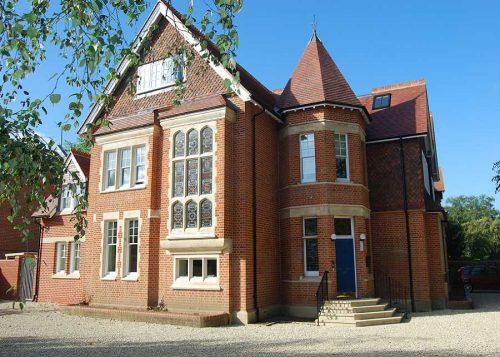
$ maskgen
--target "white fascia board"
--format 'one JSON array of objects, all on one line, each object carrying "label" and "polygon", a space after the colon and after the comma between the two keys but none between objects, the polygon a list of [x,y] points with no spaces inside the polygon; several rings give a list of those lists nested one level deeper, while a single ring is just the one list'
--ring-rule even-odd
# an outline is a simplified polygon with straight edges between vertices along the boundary
[{"label": "white fascia board", "polygon": [[[201,55],[208,51],[203,51],[200,45],[191,32],[183,23],[164,3],[159,0],[155,6],[136,37],[131,47],[134,52],[137,52],[142,46],[144,38],[151,27],[157,21],[161,15],[165,17],[170,24],[174,26],[186,41]],[[119,78],[109,81],[105,88],[104,93],[108,95],[112,94],[120,82],[123,76],[130,66],[130,62],[127,58],[123,58],[117,68]],[[87,124],[93,122],[100,114],[103,107],[102,101],[93,104],[89,113],[77,132],[80,135],[84,133]],[[217,65],[210,61],[209,62],[210,67],[224,80],[226,78],[232,81],[234,77],[228,70],[221,65]],[[239,84],[238,88],[232,88],[244,102],[251,100],[251,95],[249,91]]]}]

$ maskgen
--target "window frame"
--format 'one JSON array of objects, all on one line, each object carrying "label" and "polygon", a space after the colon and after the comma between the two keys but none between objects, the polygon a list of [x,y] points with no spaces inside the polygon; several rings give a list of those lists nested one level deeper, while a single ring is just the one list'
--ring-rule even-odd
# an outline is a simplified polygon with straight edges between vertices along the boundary
[{"label": "window frame", "polygon": [[[123,245],[122,252],[123,250],[123,280],[137,280],[139,276],[140,250],[140,229],[141,225],[140,218],[135,217],[133,218],[128,218],[124,219]],[[130,260],[129,262],[130,254],[130,247],[134,245],[137,246],[137,251],[136,272],[130,272]],[[130,223],[133,221],[137,222],[137,243],[130,243],[129,239],[130,237]]]},{"label": "window frame", "polygon": [[[335,220],[338,219],[349,219],[350,221],[351,234],[349,235],[338,235],[336,231],[334,232],[336,236],[337,239],[354,239],[355,235],[354,228],[354,219],[353,217],[341,216],[335,216],[334,219],[334,231],[335,229]],[[354,246],[355,248],[355,243]]]},{"label": "window frame", "polygon": [[[390,107],[391,106],[391,102],[392,96],[390,93],[386,93],[386,94],[375,95],[373,98],[372,109],[373,110],[381,109]],[[381,98],[384,97],[388,97],[387,104],[385,105],[381,105],[377,106],[376,103],[377,98]]]},{"label": "window frame", "polygon": [[[101,192],[110,192],[124,190],[145,188],[147,183],[147,163],[148,147],[147,143],[140,143],[142,144],[126,145],[115,148],[108,149],[103,151],[102,183]],[[122,162],[121,153],[129,149],[130,155],[129,166],[122,167]],[[144,155],[145,159],[143,164],[138,165],[136,159],[138,148],[144,148]],[[141,182],[137,182],[137,166],[144,166],[144,180]],[[114,169],[109,168],[107,158],[110,153],[114,153],[115,159]],[[124,168],[129,168],[129,180],[128,184],[122,184],[123,176],[122,178]],[[110,171],[114,171],[115,176],[114,185],[108,186],[109,174]]]},{"label": "window frame", "polygon": [[[139,96],[171,88],[174,88],[179,78],[176,74],[177,69],[174,65],[174,61],[173,56],[144,63],[139,66],[138,65],[136,77],[137,78],[136,85],[136,95]],[[165,68],[167,62],[171,62],[170,66],[173,71],[170,76],[174,80],[167,82],[168,81],[163,82],[162,78],[165,74]],[[161,76],[159,79],[159,85],[152,85],[152,80],[151,71],[154,65],[157,70],[159,67],[159,72]],[[186,83],[186,68],[182,67],[182,77],[181,82]],[[149,85],[143,86],[141,81],[143,77],[146,77],[145,81]],[[158,71],[154,72],[158,74]]]},{"label": "window frame", "polygon": [[346,177],[344,178],[340,177],[340,179],[337,175],[337,166],[336,169],[336,181],[341,182],[350,182],[350,175],[349,154],[349,139],[348,134],[344,133],[335,133],[335,157],[337,160],[337,151],[336,153],[337,147],[337,136],[341,136],[345,137],[345,141],[346,149],[345,147],[346,173]]},{"label": "window frame", "polygon": [[[306,241],[311,239],[315,239],[318,244],[318,231],[317,233],[318,225],[318,218],[316,217],[303,217],[302,221],[303,225],[302,235],[303,243],[303,256],[304,272],[304,276],[307,277],[318,277],[319,275],[319,270],[318,268],[318,271],[309,271],[307,268],[307,248]],[[312,219],[316,220],[316,235],[310,236],[312,235],[306,235],[306,223],[305,225],[306,220],[310,220]],[[318,261],[317,263],[319,268],[319,249],[318,250],[317,255]]]},{"label": "window frame", "polygon": [[[173,258],[173,278],[172,289],[212,290],[220,290],[220,259],[219,255],[175,255]],[[193,261],[200,260],[202,261],[202,273],[201,277],[197,277],[193,276]],[[209,277],[207,272],[208,268],[207,262],[210,260],[215,260],[216,262],[217,275],[214,277]],[[186,259],[188,262],[187,276],[179,276],[179,262]]]},{"label": "window frame", "polygon": [[[316,182],[317,178],[316,176],[317,172],[316,167],[316,156],[315,133],[313,132],[309,132],[305,133],[300,133],[298,137],[299,139],[299,147],[300,169],[300,181],[302,184],[307,183],[312,183]],[[305,136],[311,136],[312,138],[314,156],[303,156],[302,149],[302,137]],[[314,173],[313,171],[314,178],[310,179],[305,179],[304,176],[304,160],[307,159],[311,159],[309,158],[313,158],[314,168]]]},{"label": "window frame", "polygon": [[[70,257],[70,274],[79,274],[80,270],[80,266],[81,248],[81,244],[78,240],[78,242],[72,242],[71,244]],[[75,269],[76,263],[76,259],[78,259],[78,269]]]},{"label": "window frame", "polygon": [[[169,222],[168,220],[169,237],[173,238],[185,236],[197,237],[213,236],[215,229],[215,211],[216,205],[215,201],[216,187],[216,128],[214,124],[208,123],[202,123],[182,127],[172,131],[171,135],[170,156],[170,166],[171,170],[169,195],[170,199]],[[197,160],[197,194],[189,194],[188,189],[188,164],[190,160]],[[174,165],[179,162],[183,162],[183,196],[175,196],[175,174]],[[209,158],[211,159],[211,193],[203,193],[203,161]],[[202,205],[207,199],[211,204],[211,227],[202,227]],[[187,218],[188,212],[187,207],[190,202],[194,202],[196,205],[197,216],[196,227],[187,227]],[[174,212],[173,207],[177,204],[181,204],[183,211],[183,217],[182,228],[174,228]],[[202,145],[203,141],[202,134],[206,128],[210,129],[212,133],[211,152],[205,152]],[[175,138],[181,132],[184,137],[184,149],[181,155],[175,157]],[[189,149],[189,134],[194,131],[197,131],[197,142],[198,148],[196,154],[190,154]]]},{"label": "window frame", "polygon": [[[63,275],[66,274],[67,256],[68,255],[67,248],[67,242],[57,242],[56,245],[56,261],[55,274],[59,275]],[[64,257],[61,257],[62,246],[63,248],[64,246]],[[62,268],[61,266],[61,259],[65,260],[64,261]]]},{"label": "window frame", "polygon": [[[115,279],[117,275],[118,266],[117,265],[118,242],[119,226],[117,219],[104,220],[103,244],[102,259],[102,266],[101,279]],[[114,244],[115,250],[115,271],[109,271],[109,246]],[[108,240],[109,236],[109,223],[116,223],[116,230],[115,243],[109,244]]]}]

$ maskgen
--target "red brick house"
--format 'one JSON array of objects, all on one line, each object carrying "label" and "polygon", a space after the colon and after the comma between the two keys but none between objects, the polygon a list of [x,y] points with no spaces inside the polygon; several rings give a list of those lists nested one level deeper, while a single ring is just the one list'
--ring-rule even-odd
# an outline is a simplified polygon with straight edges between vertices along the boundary
[{"label": "red brick house", "polygon": [[[177,69],[167,54],[186,41],[198,51],[196,28],[185,28],[174,8],[159,0],[141,31],[133,48],[140,50],[140,40],[152,24],[158,24],[151,47],[138,68],[131,68],[126,60],[119,64],[122,80],[110,82],[105,90],[117,98],[108,113],[96,102],[79,132],[85,132],[86,125],[106,116],[112,125],[93,132],[95,145],[91,152],[88,179],[88,229],[82,246],[78,285],[72,285],[68,300],[52,294],[54,284],[75,283],[54,277],[57,261],[43,265],[39,301],[77,302],[78,297],[96,307],[143,308],[164,304],[171,312],[225,312],[232,320],[246,323],[280,313],[296,316],[316,316],[316,289],[327,270],[331,297],[346,292],[357,298],[375,296],[374,272],[380,270],[413,290],[415,310],[428,310],[446,305],[445,259],[441,225],[441,194],[434,191],[434,184],[440,180],[432,120],[424,80],[373,89],[371,96],[356,96],[315,33],[312,37],[286,87],[273,93],[239,65],[241,83],[235,95],[227,95],[222,81],[232,75],[217,64],[206,64],[198,53],[187,70]],[[183,79],[187,92],[181,106],[173,106],[175,79]],[[131,82],[137,86],[134,94],[127,89]]]}]

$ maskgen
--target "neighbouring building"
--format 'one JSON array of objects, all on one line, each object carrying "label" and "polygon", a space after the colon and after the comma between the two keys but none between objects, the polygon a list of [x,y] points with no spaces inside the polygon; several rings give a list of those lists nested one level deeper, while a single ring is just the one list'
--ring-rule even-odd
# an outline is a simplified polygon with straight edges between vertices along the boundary
[{"label": "neighbouring building", "polygon": [[[343,293],[358,297],[375,297],[374,273],[380,271],[413,291],[415,310],[445,307],[447,296],[441,201],[443,186],[438,164],[432,115],[429,108],[425,81],[420,80],[377,88],[368,96],[356,96],[315,32],[284,90],[270,91],[239,65],[240,85],[236,94],[227,95],[223,82],[232,75],[221,66],[205,62],[198,51],[189,69],[176,68],[168,53],[175,53],[180,44],[195,45],[200,33],[193,27],[186,28],[174,8],[159,0],[139,34],[133,48],[140,52],[142,37],[156,23],[150,50],[142,55],[142,65],[132,69],[125,60],[117,68],[122,77],[109,83],[105,90],[117,98],[106,113],[100,103],[95,103],[79,133],[83,133],[95,121],[105,116],[111,125],[92,131],[95,142],[87,171],[77,170],[87,179],[88,201],[88,230],[80,246],[71,241],[71,226],[61,207],[43,221],[48,230],[44,232],[39,300],[63,303],[89,302],[92,307],[145,308],[164,304],[169,311],[190,312],[226,312],[232,320],[246,323],[278,313],[300,316],[316,315],[316,290],[325,271],[329,271],[331,297]],[[185,81],[186,93],[180,106],[174,106],[176,78]],[[78,275],[74,270],[77,245],[80,253]],[[136,87],[135,94],[128,90],[131,81]],[[70,162],[80,162],[74,154]],[[218,53],[211,44],[209,50]]]}]

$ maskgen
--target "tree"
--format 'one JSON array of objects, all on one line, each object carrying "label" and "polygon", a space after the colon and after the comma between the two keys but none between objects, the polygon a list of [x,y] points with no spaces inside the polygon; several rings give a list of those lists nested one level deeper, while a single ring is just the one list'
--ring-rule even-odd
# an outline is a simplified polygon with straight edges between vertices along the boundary
[{"label": "tree", "polygon": [[495,162],[493,166],[494,176],[492,180],[495,184],[495,193],[496,193],[500,192],[500,159],[499,161]]},{"label": "tree", "polygon": [[67,152],[69,152],[73,149],[75,149],[81,152],[86,153],[90,153],[92,147],[93,146],[89,145],[89,141],[87,141],[84,139],[80,137],[78,137],[76,142],[77,143],[66,140],[65,139],[64,148]]},{"label": "tree", "polygon": [[[27,228],[30,218],[21,212],[31,212],[41,207],[46,208],[45,197],[49,192],[59,196],[64,172],[61,158],[49,148],[56,144],[42,142],[35,132],[48,112],[49,104],[56,105],[62,100],[58,90],[63,83],[72,89],[66,116],[57,123],[64,132],[79,126],[85,101],[100,101],[107,109],[112,103],[113,97],[102,92],[105,82],[120,77],[115,68],[121,59],[126,58],[134,65],[140,64],[141,52],[131,47],[131,42],[125,34],[133,27],[151,2],[143,0],[62,0],[58,1],[42,0],[0,0],[0,103],[0,203],[9,202],[13,212],[8,218],[11,222],[21,218],[21,223],[16,225],[25,239],[31,237]],[[195,34],[202,50],[207,50],[212,40],[217,51],[204,51],[203,57],[208,61],[222,64],[234,74],[235,81],[224,81],[228,90],[237,88],[238,80],[234,58],[239,36],[234,21],[235,15],[242,9],[242,0],[217,0],[205,1],[197,13],[201,14],[198,21],[194,16],[194,0],[188,0],[182,20],[186,26],[197,25],[201,30],[201,34]],[[47,93],[39,98],[33,98],[24,82],[47,60],[47,52],[57,53],[65,64],[51,78]],[[184,55],[176,57],[176,65],[189,66],[193,51],[188,45],[173,50]],[[86,223],[76,222],[77,236],[83,235]],[[85,148],[93,146],[91,137],[84,137],[80,143]],[[90,131],[106,124],[105,119],[86,127]],[[181,101],[183,93],[182,83],[177,83],[176,90]],[[83,202],[75,208],[79,217],[87,202]],[[143,38],[146,42],[154,29]],[[171,0],[161,0],[169,4]]]},{"label": "tree", "polygon": [[448,229],[448,242],[449,252],[452,258],[456,259],[462,257],[477,259],[490,259],[498,257],[500,252],[500,212],[494,208],[494,198],[483,195],[479,196],[461,196],[450,198],[446,202],[449,222]]}]

